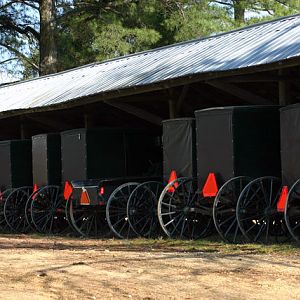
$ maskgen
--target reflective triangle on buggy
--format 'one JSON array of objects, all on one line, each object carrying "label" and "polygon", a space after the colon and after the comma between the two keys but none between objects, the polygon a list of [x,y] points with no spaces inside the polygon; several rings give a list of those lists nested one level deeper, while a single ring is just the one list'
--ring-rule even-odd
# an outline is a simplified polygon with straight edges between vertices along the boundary
[{"label": "reflective triangle on buggy", "polygon": [[214,197],[216,196],[218,192],[218,188],[215,175],[214,173],[209,173],[209,174],[206,181],[202,191],[204,197]]},{"label": "reflective triangle on buggy", "polygon": [[86,189],[84,188],[82,188],[82,191],[80,200],[80,204],[83,205],[90,205],[90,198]]},{"label": "reflective triangle on buggy", "polygon": [[[168,184],[169,184],[177,179],[177,174],[175,170],[172,170],[170,174],[169,181],[168,179]],[[179,185],[178,182],[175,182],[173,185],[168,188],[168,192],[173,193],[178,186]]]},{"label": "reflective triangle on buggy", "polygon": [[288,188],[287,186],[283,186],[279,199],[277,203],[277,211],[280,212],[284,212],[287,199],[288,193]]}]

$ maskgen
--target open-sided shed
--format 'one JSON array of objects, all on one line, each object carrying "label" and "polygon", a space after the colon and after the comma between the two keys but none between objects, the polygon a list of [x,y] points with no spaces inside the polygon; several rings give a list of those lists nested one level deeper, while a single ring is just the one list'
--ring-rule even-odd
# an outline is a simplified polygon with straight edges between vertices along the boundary
[{"label": "open-sided shed", "polygon": [[44,132],[61,131],[76,128],[102,126],[155,127],[160,125],[163,119],[179,117],[192,117],[195,110],[208,107],[236,105],[263,104],[279,104],[283,105],[298,102],[300,98],[299,78],[300,54],[300,14],[253,25],[229,32],[185,42],[92,64],[59,73],[30,80],[0,86],[0,139],[27,137]]}]

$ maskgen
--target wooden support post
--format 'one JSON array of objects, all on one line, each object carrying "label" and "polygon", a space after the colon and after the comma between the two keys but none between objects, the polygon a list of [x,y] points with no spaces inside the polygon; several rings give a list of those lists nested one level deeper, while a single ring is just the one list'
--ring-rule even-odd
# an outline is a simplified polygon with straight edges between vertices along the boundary
[{"label": "wooden support post", "polygon": [[90,127],[89,120],[89,114],[85,112],[84,115],[84,128],[86,128],[86,129]]},{"label": "wooden support post", "polygon": [[170,99],[168,100],[169,106],[169,118],[171,119],[176,118],[176,104],[174,100],[175,99]]},{"label": "wooden support post", "polygon": [[20,138],[22,139],[26,139],[28,136],[27,137],[28,133],[26,129],[26,124],[25,126],[23,118],[20,118]]},{"label": "wooden support post", "polygon": [[182,89],[181,93],[178,99],[176,106],[176,116],[179,116],[180,114],[181,109],[184,101],[189,90],[190,85],[186,84],[188,85],[184,85]]},{"label": "wooden support post", "polygon": [[[278,81],[279,105],[284,106],[290,104],[290,83],[283,79],[282,79]],[[279,72],[280,77],[282,77],[287,74],[286,73],[287,70],[280,69]]]}]

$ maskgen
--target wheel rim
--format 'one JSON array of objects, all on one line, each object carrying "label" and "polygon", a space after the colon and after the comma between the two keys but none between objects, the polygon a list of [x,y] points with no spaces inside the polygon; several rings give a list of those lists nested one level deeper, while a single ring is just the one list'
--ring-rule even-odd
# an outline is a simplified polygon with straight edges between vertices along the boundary
[{"label": "wheel rim", "polygon": [[238,200],[237,209],[237,218],[240,229],[245,237],[248,241],[268,244],[273,243],[283,242],[287,241],[289,237],[287,229],[283,218],[283,214],[277,211],[277,203],[279,199],[281,191],[281,183],[279,179],[274,177],[261,177],[250,182],[243,190]]},{"label": "wheel rim", "polygon": [[249,177],[241,176],[230,179],[219,190],[214,202],[213,209],[213,218],[216,229],[221,238],[226,242],[233,243],[241,243],[245,241],[245,239],[240,230],[238,224],[236,217],[236,207],[238,199],[242,191],[245,187],[251,180]]},{"label": "wheel rim", "polygon": [[26,220],[25,213],[25,206],[28,199],[31,188],[27,187],[19,188],[12,191],[7,197],[5,201],[4,208],[4,215],[6,222],[12,231],[19,233],[26,233],[29,231],[30,227]]},{"label": "wheel rim", "polygon": [[0,198],[0,230],[4,232],[9,232],[11,229],[9,225],[7,223],[5,219],[4,211],[4,207],[6,199],[13,190],[14,189],[8,189],[3,192]]},{"label": "wheel rim", "polygon": [[158,200],[159,196],[163,189],[163,186],[161,182],[153,182],[146,182],[137,186],[133,191],[130,196],[128,200],[127,207],[127,211],[128,221],[132,229],[137,235],[148,238],[152,237],[156,237],[159,233],[160,229],[159,222],[157,215],[157,208]]},{"label": "wheel rim", "polygon": [[53,234],[58,234],[63,232],[68,229],[68,223],[65,216],[65,202],[62,195],[61,188],[58,186],[46,186],[38,191],[31,203],[31,215],[32,221],[37,230],[42,233]]},{"label": "wheel rim", "polygon": [[72,195],[66,200],[65,205],[65,216],[68,223],[68,225],[72,230],[73,233],[78,234],[77,230],[74,227],[71,220],[70,213],[70,204],[72,201]]},{"label": "wheel rim", "polygon": [[74,199],[70,198],[68,202],[69,210],[69,217],[72,224],[73,229],[82,236],[89,237],[97,237],[104,236],[108,234],[108,227],[105,218],[105,207],[101,206],[84,206],[80,205],[76,206],[74,205],[75,201]]},{"label": "wheel rim", "polygon": [[31,203],[32,201],[35,197],[39,190],[40,189],[38,189],[29,196],[27,202],[26,200],[25,211],[25,216],[27,224],[28,224],[33,231],[36,231],[36,229],[31,217]]},{"label": "wheel rim", "polygon": [[298,179],[291,188],[288,194],[285,207],[285,212],[284,214],[287,227],[291,235],[296,241],[300,241],[300,179]]},{"label": "wheel rim", "polygon": [[[203,198],[200,193],[196,192],[194,179],[179,178],[166,186],[160,196],[158,204],[158,215],[160,224],[164,232],[171,238],[182,238],[195,239],[206,236],[210,233],[212,222],[212,214],[203,214],[203,210],[209,209],[212,205],[208,200]],[[170,188],[177,186],[170,193]]]},{"label": "wheel rim", "polygon": [[130,196],[133,191],[139,184],[135,182],[131,183],[127,183],[120,186],[113,191],[109,198],[106,209],[106,217],[109,227],[116,237],[121,238],[129,238],[138,236],[134,232],[129,224],[128,220],[127,211],[127,203]]}]

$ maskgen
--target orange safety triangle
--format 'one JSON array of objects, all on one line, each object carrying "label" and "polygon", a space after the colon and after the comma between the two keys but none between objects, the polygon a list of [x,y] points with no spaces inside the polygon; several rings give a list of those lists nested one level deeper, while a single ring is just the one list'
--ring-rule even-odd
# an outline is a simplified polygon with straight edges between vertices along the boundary
[{"label": "orange safety triangle", "polygon": [[[170,174],[169,181],[168,179],[168,184],[169,184],[177,179],[177,174],[175,170],[172,170]],[[168,192],[174,192],[175,190],[178,186],[179,185],[178,182],[175,182],[173,185],[168,188]]]},{"label": "orange safety triangle", "polygon": [[215,175],[214,173],[209,173],[209,174],[206,181],[202,191],[204,197],[214,197],[216,196],[218,192],[218,188]]},{"label": "orange safety triangle", "polygon": [[277,211],[280,212],[284,212],[288,194],[288,188],[287,186],[283,186],[279,199],[277,203]]},{"label": "orange safety triangle", "polygon": [[36,194],[35,194],[38,189],[38,188],[37,184],[34,184],[33,189],[33,193],[31,193],[35,195],[32,196],[32,199],[35,199],[36,198]]},{"label": "orange safety triangle", "polygon": [[33,193],[35,193],[38,189],[38,188],[37,184],[34,184],[33,189]]},{"label": "orange safety triangle", "polygon": [[80,202],[81,205],[90,205],[90,200],[87,190],[83,188],[81,195]]},{"label": "orange safety triangle", "polygon": [[64,191],[64,198],[67,202],[68,200],[71,195],[73,191],[72,185],[67,181],[65,182]]}]

